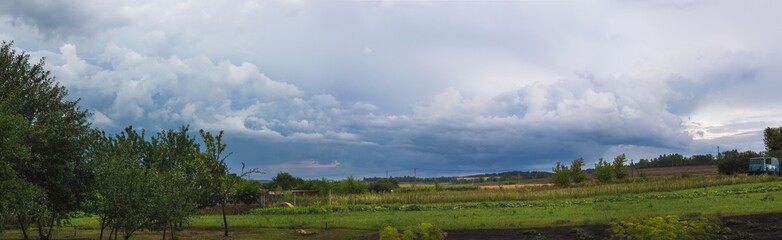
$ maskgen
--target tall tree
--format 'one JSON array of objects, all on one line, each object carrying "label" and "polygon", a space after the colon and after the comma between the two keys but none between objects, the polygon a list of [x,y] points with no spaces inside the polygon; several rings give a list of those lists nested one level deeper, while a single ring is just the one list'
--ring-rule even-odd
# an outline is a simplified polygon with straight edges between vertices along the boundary
[{"label": "tall tree", "polygon": [[586,173],[582,168],[584,165],[584,158],[580,157],[572,161],[570,168],[570,174],[573,182],[576,183],[580,183],[586,180]]},{"label": "tall tree", "polygon": [[775,151],[782,150],[782,127],[773,128],[769,127],[764,130],[764,141],[766,148],[767,151]]},{"label": "tall tree", "polygon": [[601,157],[598,162],[598,163],[595,164],[595,169],[593,175],[594,179],[600,182],[610,182],[613,178],[613,173],[612,166],[606,161],[604,161]]},{"label": "tall tree", "polygon": [[[199,156],[205,164],[209,172],[208,173],[209,178],[212,183],[212,188],[217,194],[223,218],[224,228],[224,236],[228,237],[228,224],[226,214],[226,207],[229,199],[234,188],[239,181],[236,177],[232,177],[226,162],[226,159],[233,153],[224,153],[228,144],[222,143],[223,131],[220,131],[217,135],[213,135],[209,132],[205,131],[201,128],[200,133],[206,151]],[[245,172],[244,165],[242,162],[242,170],[238,177],[242,178],[250,174],[257,173],[262,173],[257,169],[251,169]]]},{"label": "tall tree", "polygon": [[552,169],[554,176],[553,175],[554,184],[558,186],[566,186],[569,184],[570,180],[570,172],[568,166],[559,162],[557,162],[555,167],[553,168]]},{"label": "tall tree", "polygon": [[31,64],[29,55],[12,49],[12,43],[3,42],[0,46],[0,102],[4,103],[10,113],[21,117],[24,133],[20,142],[29,149],[29,159],[11,158],[8,162],[21,179],[34,185],[43,190],[48,213],[46,217],[37,221],[39,239],[49,239],[55,223],[68,218],[68,213],[77,210],[90,191],[92,180],[92,174],[84,157],[89,131],[89,125],[86,119],[88,112],[78,107],[78,100],[73,101],[65,99],[68,94],[66,89],[58,84],[48,71],[44,70],[44,60],[42,59],[36,64]]},{"label": "tall tree", "polygon": [[617,156],[616,156],[612,164],[614,176],[615,178],[620,180],[625,178],[628,176],[629,172],[626,166],[624,165],[626,161],[626,157],[625,154],[621,154]]},{"label": "tall tree", "polygon": [[764,142],[766,147],[766,151],[767,151],[766,155],[779,158],[782,158],[782,127],[773,128],[769,127],[764,130]]}]

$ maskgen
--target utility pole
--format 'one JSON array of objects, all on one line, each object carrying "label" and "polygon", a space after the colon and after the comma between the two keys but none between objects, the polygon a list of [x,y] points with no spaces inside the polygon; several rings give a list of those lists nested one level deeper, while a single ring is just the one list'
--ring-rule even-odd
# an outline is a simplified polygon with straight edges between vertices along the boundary
[{"label": "utility pole", "polygon": [[386,171],[386,179],[388,179],[389,178],[388,171],[387,169]]},{"label": "utility pole", "polygon": [[520,171],[518,171],[517,174],[517,184],[521,184],[521,180]]}]

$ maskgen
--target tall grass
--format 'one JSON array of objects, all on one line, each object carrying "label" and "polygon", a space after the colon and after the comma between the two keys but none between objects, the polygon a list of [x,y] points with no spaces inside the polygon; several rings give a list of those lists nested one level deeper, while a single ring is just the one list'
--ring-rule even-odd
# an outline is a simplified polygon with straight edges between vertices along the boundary
[{"label": "tall grass", "polygon": [[589,183],[581,185],[568,187],[536,186],[501,189],[482,189],[455,191],[414,191],[387,193],[372,193],[352,195],[332,195],[329,202],[329,196],[303,197],[297,199],[300,205],[381,204],[415,204],[438,203],[469,202],[514,201],[539,200],[569,198],[581,198],[615,194],[630,194],[650,192],[661,192],[746,183],[754,183],[780,181],[780,177],[761,175],[763,176],[701,176],[687,177],[636,179],[622,182],[603,184]]}]

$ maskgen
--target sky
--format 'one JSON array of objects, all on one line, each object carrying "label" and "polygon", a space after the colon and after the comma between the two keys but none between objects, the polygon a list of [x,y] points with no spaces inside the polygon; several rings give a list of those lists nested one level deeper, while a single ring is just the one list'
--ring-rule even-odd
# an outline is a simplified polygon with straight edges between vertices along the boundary
[{"label": "sky", "polygon": [[716,154],[717,149],[764,150],[762,129],[782,125],[782,1],[668,1],[507,1],[437,0],[308,1],[288,0],[242,1],[89,1],[10,0],[0,5],[0,40],[9,41],[35,59],[45,58],[45,66],[82,106],[92,112],[92,126],[114,133],[129,125],[152,132],[188,125],[193,129],[224,130],[232,172],[240,171],[240,162],[267,173],[252,177],[266,180],[283,171],[308,179],[405,175],[444,176],[519,170],[549,170],[557,163],[584,157],[589,167],[600,158],[611,159],[622,152],[635,161],[668,153]]}]

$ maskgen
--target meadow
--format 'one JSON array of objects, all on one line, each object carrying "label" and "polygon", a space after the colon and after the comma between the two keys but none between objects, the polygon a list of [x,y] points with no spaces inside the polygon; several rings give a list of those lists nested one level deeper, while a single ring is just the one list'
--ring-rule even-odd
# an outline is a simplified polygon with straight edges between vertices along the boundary
[{"label": "meadow", "polygon": [[[698,176],[690,177],[655,178],[607,184],[590,184],[561,188],[550,186],[541,186],[487,190],[437,191],[416,186],[419,190],[384,194],[371,194],[333,197],[332,204],[312,204],[291,208],[277,207],[253,209],[244,214],[228,216],[232,239],[352,239],[372,236],[384,226],[410,227],[422,222],[429,222],[446,230],[461,229],[513,229],[552,226],[571,226],[589,224],[607,224],[611,221],[669,215],[692,216],[729,216],[775,212],[782,212],[782,182],[779,177],[765,176]],[[220,229],[223,220],[220,215],[199,215],[190,219],[178,236],[187,239],[201,238],[222,239]],[[55,237],[65,239],[97,238],[98,219],[92,215],[71,219],[71,223],[57,230]],[[161,233],[143,232],[133,236],[137,239],[160,239]],[[1,239],[19,239],[17,232],[7,230]],[[300,234],[301,229],[313,234],[304,236]]]}]

